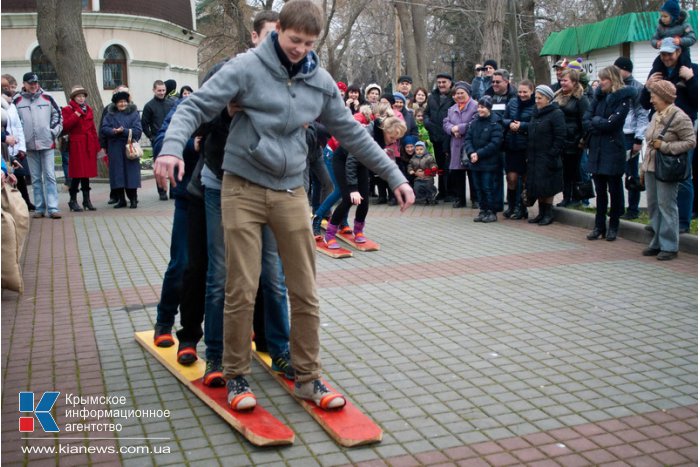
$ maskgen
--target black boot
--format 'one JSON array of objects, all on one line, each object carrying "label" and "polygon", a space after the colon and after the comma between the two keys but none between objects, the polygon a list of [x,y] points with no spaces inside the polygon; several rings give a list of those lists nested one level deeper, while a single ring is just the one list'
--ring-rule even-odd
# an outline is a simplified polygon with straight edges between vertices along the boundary
[{"label": "black boot", "polygon": [[91,211],[96,211],[96,209],[92,204],[90,198],[89,191],[90,193],[90,188],[87,188],[82,190],[83,198],[83,206],[84,210]]},{"label": "black boot", "polygon": [[126,192],[128,198],[130,202],[129,205],[129,209],[133,209],[137,208],[138,201],[137,197],[137,193],[136,189],[127,189]]},{"label": "black boot", "polygon": [[526,207],[522,201],[520,201],[516,207],[514,214],[510,218],[514,220],[527,219],[528,217],[528,212]]},{"label": "black boot", "polygon": [[533,218],[528,220],[528,223],[534,224],[535,223],[539,223],[542,219],[544,216],[544,207],[543,203],[538,202],[538,208],[539,212],[537,216]]},{"label": "black boot", "polygon": [[70,191],[70,199],[68,203],[68,205],[70,209],[70,211],[75,212],[82,212],[82,210],[79,205],[77,201],[77,192]]},{"label": "black boot", "polygon": [[115,197],[117,201],[116,204],[112,207],[117,208],[123,208],[127,205],[124,191],[122,190],[117,190],[117,192],[115,192]]},{"label": "black boot", "polygon": [[538,225],[542,226],[551,224],[552,223],[554,219],[553,214],[553,208],[552,204],[544,204],[543,207],[543,211],[544,211],[543,215],[541,219],[538,223]]},{"label": "black boot", "polygon": [[507,189],[507,197],[508,207],[503,213],[504,218],[512,218],[518,208],[516,205],[516,190]]}]

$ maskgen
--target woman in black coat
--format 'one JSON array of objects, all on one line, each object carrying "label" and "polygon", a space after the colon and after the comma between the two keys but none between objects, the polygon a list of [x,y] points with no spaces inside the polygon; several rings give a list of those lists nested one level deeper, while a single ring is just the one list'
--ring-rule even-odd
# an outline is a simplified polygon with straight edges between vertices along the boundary
[{"label": "woman in black coat", "polygon": [[554,196],[561,191],[563,183],[561,154],[563,150],[566,136],[566,128],[564,115],[556,103],[551,102],[555,94],[547,85],[539,85],[535,91],[535,101],[536,109],[528,127],[527,168],[526,192],[529,199],[538,199],[539,214],[527,222],[542,225],[550,225],[553,220],[553,210],[552,205]]},{"label": "woman in black coat", "polygon": [[[504,218],[519,219],[527,219],[528,215],[527,210],[523,203],[519,192],[524,186],[526,176],[527,160],[528,127],[535,109],[534,84],[529,80],[522,80],[518,86],[518,99],[509,99],[502,123],[505,131],[504,142],[506,160],[507,196],[509,207],[503,212]],[[521,184],[519,188],[519,178]]]},{"label": "woman in black coat", "polygon": [[[616,239],[620,217],[624,211],[624,198],[622,177],[625,171],[626,155],[623,130],[625,119],[637,90],[631,87],[626,87],[616,66],[608,66],[599,72],[600,85],[594,95],[591,106],[584,118],[584,128],[589,134],[589,157],[587,171],[593,174],[596,196],[596,206],[595,229],[586,237],[590,240],[605,237],[608,242]],[[610,195],[610,221],[606,232],[606,213],[608,209],[608,191]]]},{"label": "woman in black coat", "polygon": [[583,125],[583,117],[590,107],[590,103],[580,82],[580,75],[578,71],[573,69],[567,69],[562,71],[560,81],[561,88],[556,92],[554,100],[559,106],[564,114],[567,131],[564,149],[562,153],[563,171],[563,200],[556,206],[565,207],[581,200],[575,199],[573,191],[574,185],[581,180],[581,163],[582,149],[580,144],[584,134]]},{"label": "woman in black coat", "polygon": [[118,199],[113,208],[121,208],[126,207],[125,190],[132,209],[137,207],[137,190],[141,185],[140,159],[131,160],[126,157],[126,146],[130,130],[132,134],[132,141],[137,141],[141,138],[142,130],[138,111],[135,105],[129,102],[130,96],[127,91],[119,91],[112,96],[112,104],[108,107],[103,120],[100,133],[107,140],[107,152],[109,159],[109,165],[110,187]]}]

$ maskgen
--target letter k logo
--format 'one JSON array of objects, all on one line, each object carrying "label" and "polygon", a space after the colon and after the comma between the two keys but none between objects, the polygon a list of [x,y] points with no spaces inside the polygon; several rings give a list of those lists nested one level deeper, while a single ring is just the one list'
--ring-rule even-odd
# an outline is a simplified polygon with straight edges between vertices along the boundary
[{"label": "letter k logo", "polygon": [[[38,404],[34,407],[34,392],[19,392],[19,412],[30,412],[34,414],[39,422],[44,432],[56,432],[60,431],[51,413],[50,412],[59,396],[60,392],[55,391],[44,392]],[[20,417],[20,432],[34,432],[34,421],[33,417]]]}]

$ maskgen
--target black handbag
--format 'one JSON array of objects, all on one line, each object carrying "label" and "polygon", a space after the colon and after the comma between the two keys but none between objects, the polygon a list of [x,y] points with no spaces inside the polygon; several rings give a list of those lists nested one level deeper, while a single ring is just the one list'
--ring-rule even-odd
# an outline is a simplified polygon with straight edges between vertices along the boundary
[{"label": "black handbag", "polygon": [[[660,181],[672,183],[686,180],[690,174],[690,167],[688,163],[688,157],[686,153],[676,155],[664,153],[660,150],[656,150],[655,159],[655,178]],[[669,120],[657,138],[662,141],[669,126],[677,114],[674,113]]]},{"label": "black handbag", "polygon": [[577,200],[586,200],[595,197],[594,189],[592,180],[588,179],[590,180],[584,181],[575,182],[573,188],[573,197]]}]

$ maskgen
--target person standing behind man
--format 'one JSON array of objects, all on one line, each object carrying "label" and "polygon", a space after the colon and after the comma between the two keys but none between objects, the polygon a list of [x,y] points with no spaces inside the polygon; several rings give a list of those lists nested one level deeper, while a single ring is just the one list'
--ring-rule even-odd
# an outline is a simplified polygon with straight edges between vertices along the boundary
[{"label": "person standing behind man", "polygon": [[401,93],[405,97],[406,107],[409,107],[411,102],[413,98],[412,89],[412,80],[411,76],[407,75],[403,75],[398,78],[397,83],[397,92]]},{"label": "person standing behind man", "polygon": [[477,69],[477,73],[481,73],[472,80],[471,87],[472,91],[471,98],[477,101],[481,98],[492,85],[492,78],[494,73],[498,67],[496,60],[489,59],[484,62],[484,64]]},{"label": "person standing behind man", "polygon": [[[141,126],[144,134],[148,137],[152,144],[165,118],[176,100],[167,98],[166,84],[161,80],[156,80],[153,85],[153,91],[154,97],[146,103],[143,109],[141,120]],[[168,200],[167,190],[157,186],[160,200],[164,201]]]},{"label": "person standing behind man", "polygon": [[[659,80],[667,80],[676,86],[676,98],[674,104],[686,113],[694,124],[697,118],[698,94],[698,65],[693,63],[691,68],[684,66],[679,62],[682,52],[681,47],[675,44],[673,38],[664,38],[658,55],[665,66],[665,72],[651,72],[640,94],[640,104],[646,109],[652,109],[649,86]],[[678,206],[679,228],[680,233],[688,233],[693,209],[694,191],[692,177],[688,177],[687,179],[679,183],[677,200]],[[692,150],[688,155],[690,163],[692,161],[693,153]]]},{"label": "person standing behind man", "polygon": [[[455,102],[452,96],[452,76],[446,73],[439,73],[436,77],[436,88],[432,91],[428,97],[428,103],[424,115],[424,123],[429,132],[430,138],[434,148],[436,162],[439,168],[448,174],[449,166],[451,137],[443,130],[443,122],[448,113],[448,109],[453,106]],[[438,175],[438,194],[436,199],[451,202],[455,200],[449,195],[447,184],[447,177],[444,175]]]},{"label": "person standing behind man", "polygon": [[639,210],[640,192],[637,188],[640,180],[639,169],[639,157],[646,129],[649,122],[648,111],[642,107],[639,99],[641,91],[644,86],[632,77],[633,63],[629,58],[621,56],[613,64],[619,69],[625,85],[637,89],[637,96],[633,99],[631,108],[627,115],[623,129],[624,136],[625,150],[630,152],[625,169],[625,177],[635,182],[628,189],[628,200],[626,212],[620,218],[630,220],[639,218]]},{"label": "person standing behind man", "polygon": [[51,96],[43,91],[38,82],[37,73],[29,72],[23,75],[23,89],[15,97],[14,102],[20,117],[24,131],[27,151],[26,160],[30,169],[36,210],[33,216],[35,218],[49,217],[53,219],[60,219],[61,215],[58,208],[58,195],[55,176],[55,164],[54,160],[55,140],[62,131],[62,117],[60,108]]}]

